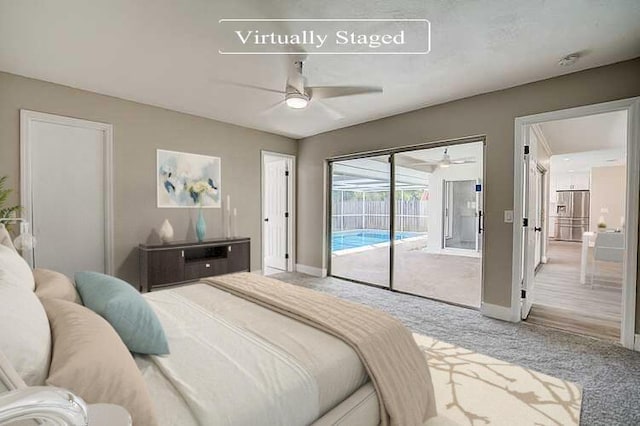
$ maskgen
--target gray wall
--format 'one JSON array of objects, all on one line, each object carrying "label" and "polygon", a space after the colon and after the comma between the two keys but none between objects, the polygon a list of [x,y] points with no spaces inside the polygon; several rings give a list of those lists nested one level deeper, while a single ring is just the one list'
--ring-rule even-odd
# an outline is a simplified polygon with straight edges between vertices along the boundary
[{"label": "gray wall", "polygon": [[[157,228],[167,217],[174,227],[177,240],[192,235],[197,209],[156,209],[156,148],[219,156],[222,162],[222,195],[230,194],[233,206],[238,210],[238,232],[251,238],[252,269],[261,269],[260,150],[267,150],[291,154],[296,154],[296,142],[292,139],[228,124],[54,84],[0,72],[0,175],[9,175],[9,185],[15,189],[13,200],[17,204],[19,197],[19,109],[26,109],[102,122],[111,123],[114,129],[114,239],[115,271],[118,276],[133,283],[138,283],[138,260],[137,245],[148,241],[153,228]],[[223,236],[222,209],[204,209],[209,237]]]},{"label": "gray wall", "polygon": [[447,103],[303,139],[298,146],[298,263],[315,267],[324,267],[322,250],[323,232],[324,159],[332,156],[481,134],[487,135],[485,197],[486,229],[484,298],[487,303],[510,307],[511,295],[512,225],[503,222],[503,210],[513,209],[513,185],[514,121],[515,117],[636,96],[640,95],[640,59],[624,62]]}]

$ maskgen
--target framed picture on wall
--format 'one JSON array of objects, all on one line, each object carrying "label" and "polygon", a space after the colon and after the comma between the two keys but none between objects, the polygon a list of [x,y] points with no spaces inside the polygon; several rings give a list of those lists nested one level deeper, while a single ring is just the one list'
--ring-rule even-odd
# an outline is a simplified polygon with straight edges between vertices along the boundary
[{"label": "framed picture on wall", "polygon": [[164,150],[157,150],[157,208],[221,208],[221,159],[217,157]]}]

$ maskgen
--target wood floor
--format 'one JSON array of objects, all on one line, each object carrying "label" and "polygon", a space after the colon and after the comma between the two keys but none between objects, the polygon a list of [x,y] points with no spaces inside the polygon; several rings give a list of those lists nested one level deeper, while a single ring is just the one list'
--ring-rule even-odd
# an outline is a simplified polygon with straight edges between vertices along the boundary
[{"label": "wood floor", "polygon": [[622,263],[599,262],[594,279],[594,286],[591,285],[591,275],[588,271],[586,285],[579,282],[580,268],[580,256],[581,244],[569,242],[550,242],[548,249],[549,261],[537,271],[535,282],[533,306],[527,322],[557,328],[576,333],[609,340],[619,340],[620,334],[622,294]]}]

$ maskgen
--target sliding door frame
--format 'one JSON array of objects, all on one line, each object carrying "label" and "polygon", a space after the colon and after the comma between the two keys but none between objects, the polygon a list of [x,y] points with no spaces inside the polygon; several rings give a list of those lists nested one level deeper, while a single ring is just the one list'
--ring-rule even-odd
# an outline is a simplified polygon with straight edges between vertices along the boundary
[{"label": "sliding door frame", "polygon": [[[327,276],[330,276],[355,283],[362,284],[378,288],[390,290],[392,285],[392,267],[393,261],[389,260],[389,267],[390,273],[388,286],[368,282],[352,278],[344,277],[336,275],[332,275],[332,233],[333,203],[333,163],[353,159],[376,157],[388,155],[390,168],[390,198],[395,194],[393,182],[395,173],[393,164],[393,155],[389,153],[365,153],[361,155],[348,156],[351,158],[332,158],[326,160],[327,180],[327,211],[325,243],[327,260]],[[390,212],[395,211],[392,199],[390,202]],[[392,228],[394,224],[393,217],[390,217],[390,227]],[[390,239],[396,236],[391,234],[392,230],[390,228]],[[390,248],[390,255],[394,254],[392,248]]]},{"label": "sliding door frame", "polygon": [[[326,211],[325,242],[325,251],[327,270],[327,275],[348,281],[373,287],[384,289],[402,294],[406,294],[471,309],[479,310],[480,308],[474,308],[456,303],[395,289],[393,280],[394,274],[394,250],[396,217],[395,216],[395,179],[396,173],[395,154],[413,151],[478,142],[482,142],[483,146],[482,183],[482,208],[483,223],[481,237],[481,246],[483,251],[485,246],[484,213],[486,209],[485,187],[486,177],[486,135],[476,135],[461,138],[442,140],[398,147],[354,153],[326,158],[325,163],[325,168],[327,175],[326,194],[327,206]],[[389,241],[390,245],[389,252],[390,256],[389,265],[389,285],[385,286],[366,282],[360,280],[342,277],[332,274],[332,234],[333,200],[332,196],[333,166],[335,162],[357,159],[374,157],[388,155],[390,159],[390,232]],[[481,301],[484,295],[484,285],[485,257],[484,254],[481,258]]]}]

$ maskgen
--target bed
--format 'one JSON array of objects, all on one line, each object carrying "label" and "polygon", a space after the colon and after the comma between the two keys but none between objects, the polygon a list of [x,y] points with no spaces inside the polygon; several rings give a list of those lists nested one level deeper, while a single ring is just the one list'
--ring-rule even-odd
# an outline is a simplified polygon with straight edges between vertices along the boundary
[{"label": "bed", "polygon": [[[130,297],[144,300],[160,322],[170,348],[169,355],[132,355],[124,346],[125,336],[117,334],[105,320],[81,304],[74,284],[65,277],[46,271],[46,277],[55,276],[55,286],[48,287],[29,276],[32,272],[0,245],[0,396],[37,386],[47,385],[70,389],[90,403],[112,403],[124,406],[132,415],[136,426],[154,425],[397,425],[450,424],[436,416],[433,391],[426,363],[406,329],[398,322],[382,313],[323,294],[249,273],[228,275],[193,284]],[[133,400],[148,392],[153,413],[138,410]],[[68,328],[79,327],[73,340],[65,340]],[[124,360],[114,363],[116,347],[122,347]],[[8,375],[18,379],[7,383],[5,371],[14,367],[16,371]],[[13,326],[18,320],[29,326],[19,331]],[[63,381],[52,380],[62,375],[61,371],[69,373]],[[75,348],[88,343],[95,346]],[[88,319],[77,320],[86,313]],[[3,412],[0,405],[0,424]]]},{"label": "bed", "polygon": [[[203,283],[145,294],[145,298],[159,316],[171,345],[171,356],[137,356],[136,361],[144,377],[163,423],[188,425],[205,424],[255,425],[257,418],[265,424],[299,425],[306,424],[335,424],[338,419],[344,424],[376,425],[380,422],[378,402],[366,371],[353,349],[337,338],[297,321]],[[208,409],[214,404],[220,408],[216,410]]]}]

